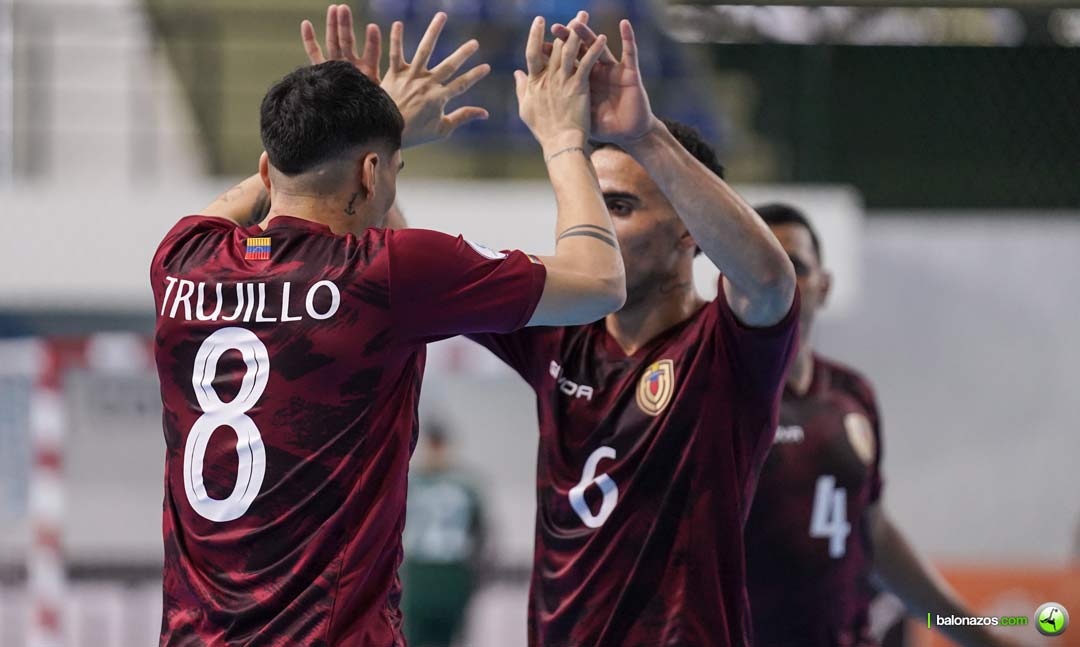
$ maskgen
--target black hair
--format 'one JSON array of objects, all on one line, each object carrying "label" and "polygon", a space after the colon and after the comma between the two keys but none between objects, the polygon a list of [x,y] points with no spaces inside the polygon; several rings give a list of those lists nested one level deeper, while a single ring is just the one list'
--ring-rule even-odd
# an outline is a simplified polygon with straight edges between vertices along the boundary
[{"label": "black hair", "polygon": [[[695,158],[720,178],[724,178],[725,170],[715,150],[704,138],[698,130],[686,124],[671,119],[661,118],[662,122],[681,145]],[[590,145],[594,151],[606,148],[623,149],[615,144],[598,141],[591,141]]]},{"label": "black hair", "polygon": [[791,205],[780,203],[770,203],[754,208],[768,226],[775,226],[793,224],[800,226],[806,229],[810,235],[815,254],[819,263],[823,262],[823,250],[817,233],[809,219],[802,211]]},{"label": "black hair", "polygon": [[262,142],[272,165],[286,175],[297,175],[338,156],[355,146],[378,141],[384,142],[396,150],[400,148],[404,121],[396,105],[386,92],[347,61],[330,61],[321,64],[299,68],[286,76],[271,87],[262,101],[260,113]]}]

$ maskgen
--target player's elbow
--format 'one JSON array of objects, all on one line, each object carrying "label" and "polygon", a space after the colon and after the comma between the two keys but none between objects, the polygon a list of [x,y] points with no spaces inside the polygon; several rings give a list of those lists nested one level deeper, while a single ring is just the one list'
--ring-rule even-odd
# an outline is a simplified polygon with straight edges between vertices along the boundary
[{"label": "player's elbow", "polygon": [[616,271],[607,276],[597,277],[594,282],[594,296],[597,309],[600,313],[597,318],[610,314],[619,310],[624,306],[627,296],[624,270],[620,267]]},{"label": "player's elbow", "polygon": [[574,320],[570,325],[585,325],[601,319],[622,308],[626,300],[625,278],[621,270],[616,274],[602,276],[592,275],[583,278],[579,284],[580,288],[576,298],[577,304],[572,316]]},{"label": "player's elbow", "polygon": [[748,325],[756,327],[767,327],[778,323],[788,314],[794,301],[796,289],[796,279],[790,260],[783,258],[789,271],[785,272],[782,266],[757,277],[751,289],[745,291],[746,299],[739,319]]}]

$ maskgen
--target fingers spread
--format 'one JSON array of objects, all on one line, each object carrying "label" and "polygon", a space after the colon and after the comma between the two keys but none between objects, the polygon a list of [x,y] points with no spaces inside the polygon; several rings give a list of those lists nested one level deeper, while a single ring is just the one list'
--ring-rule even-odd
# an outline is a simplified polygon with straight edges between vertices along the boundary
[{"label": "fingers spread", "polygon": [[549,68],[552,71],[561,69],[563,53],[565,46],[565,41],[559,40],[555,40],[552,45],[552,49],[550,57]]},{"label": "fingers spread", "polygon": [[327,50],[326,55],[329,60],[338,60],[341,56],[341,51],[339,46],[337,30],[338,10],[338,5],[330,5],[327,11],[325,32],[326,46]]},{"label": "fingers spread", "polygon": [[570,36],[565,42],[563,47],[561,63],[564,73],[573,76],[581,46],[581,39],[576,33],[572,31]]},{"label": "fingers spread", "polygon": [[447,16],[444,12],[437,12],[433,18],[419,44],[411,64],[426,70],[439,36],[446,22]]},{"label": "fingers spread", "polygon": [[301,34],[302,42],[310,63],[314,65],[322,63],[326,60],[317,39],[313,25],[310,21],[304,20],[301,24]]},{"label": "fingers spread", "polygon": [[404,26],[401,21],[397,21],[392,24],[390,34],[389,61],[390,70],[396,72],[401,71],[405,66],[403,48],[403,34]]},{"label": "fingers spread", "polygon": [[545,68],[545,61],[543,53],[544,37],[544,19],[538,16],[534,20],[530,29],[526,49],[526,56],[527,68],[529,76],[534,77],[542,73]]},{"label": "fingers spread", "polygon": [[444,82],[453,76],[468,59],[479,50],[479,43],[475,39],[469,41],[462,45],[454,52],[432,70],[433,75],[437,81]]},{"label": "fingers spread", "polygon": [[476,107],[462,107],[450,113],[443,118],[443,126],[444,134],[448,134],[462,125],[471,121],[486,119],[489,117],[488,111],[482,108]]},{"label": "fingers spread", "polygon": [[337,13],[337,30],[338,44],[341,50],[342,56],[351,60],[358,58],[356,51],[356,43],[351,10],[348,5],[341,5]]},{"label": "fingers spread", "polygon": [[[598,36],[591,28],[587,26],[586,22],[576,20],[571,23],[571,27],[574,31],[581,39],[583,44],[587,47],[591,47],[596,40]],[[600,61],[606,64],[614,64],[618,62],[610,51],[606,47],[602,55]]]},{"label": "fingers spread", "polygon": [[601,35],[595,41],[582,58],[577,73],[579,81],[584,85],[588,85],[590,72],[602,56],[606,46],[606,36]]},{"label": "fingers spread", "polygon": [[379,72],[382,54],[381,31],[377,24],[369,24],[366,29],[364,50],[361,59],[362,63],[366,69],[372,70],[376,81],[378,81]]},{"label": "fingers spread", "polygon": [[637,70],[638,67],[638,55],[635,36],[632,26],[629,20],[624,19],[620,23],[620,33],[622,41],[622,62]]},{"label": "fingers spread", "polygon": [[490,65],[486,64],[482,64],[473,68],[456,79],[447,85],[448,97],[450,99],[459,96],[467,91],[490,73],[491,69]]}]

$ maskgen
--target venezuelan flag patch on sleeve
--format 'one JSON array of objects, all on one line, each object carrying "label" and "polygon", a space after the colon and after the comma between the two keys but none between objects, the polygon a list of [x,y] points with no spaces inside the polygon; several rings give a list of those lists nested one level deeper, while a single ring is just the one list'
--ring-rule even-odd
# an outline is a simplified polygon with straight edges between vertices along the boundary
[{"label": "venezuelan flag patch on sleeve", "polygon": [[247,239],[246,244],[245,260],[269,260],[271,256],[271,239],[268,237],[259,237],[257,238],[251,238]]}]

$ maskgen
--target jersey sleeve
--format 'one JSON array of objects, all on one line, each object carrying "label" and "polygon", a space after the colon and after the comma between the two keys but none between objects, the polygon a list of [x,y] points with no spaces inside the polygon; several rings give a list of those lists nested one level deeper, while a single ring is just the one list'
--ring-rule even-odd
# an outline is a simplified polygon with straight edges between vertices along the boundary
[{"label": "jersey sleeve", "polygon": [[184,274],[189,267],[196,267],[208,261],[219,248],[225,239],[232,236],[240,228],[236,224],[223,218],[203,216],[188,216],[180,219],[164,237],[155,252],[150,269],[151,284],[155,297],[157,311],[161,312],[164,291],[167,278],[170,274]]},{"label": "jersey sleeve", "polygon": [[560,328],[532,327],[505,334],[487,333],[469,334],[468,338],[486,348],[517,373],[531,386],[538,384],[548,367],[545,361],[550,361],[550,356],[543,351],[551,345]]},{"label": "jersey sleeve", "polygon": [[389,264],[390,305],[403,340],[424,343],[460,334],[477,333],[504,333],[519,329],[528,323],[542,296],[546,275],[545,267],[520,251],[494,252],[464,239],[429,230],[407,229],[388,232],[386,240]]},{"label": "jersey sleeve", "polygon": [[749,327],[739,321],[728,303],[721,276],[717,298],[710,307],[717,309],[716,320],[717,332],[721,338],[720,346],[727,356],[741,389],[743,397],[758,403],[771,402],[778,399],[790,363],[796,353],[799,327],[800,295],[796,293],[788,313],[777,324],[762,328]]}]

